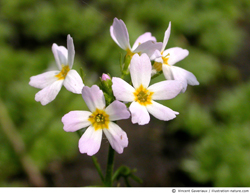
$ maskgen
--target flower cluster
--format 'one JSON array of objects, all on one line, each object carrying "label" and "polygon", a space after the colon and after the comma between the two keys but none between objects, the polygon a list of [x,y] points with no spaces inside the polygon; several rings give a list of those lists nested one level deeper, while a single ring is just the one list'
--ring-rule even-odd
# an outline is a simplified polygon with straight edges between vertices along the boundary
[{"label": "flower cluster", "polygon": [[[112,38],[118,46],[127,52],[121,69],[122,77],[112,77],[106,74],[102,75],[100,84],[89,87],[85,86],[80,76],[76,71],[72,69],[75,53],[73,40],[69,34],[67,37],[67,48],[53,44],[52,49],[59,71],[50,71],[31,77],[29,84],[34,87],[41,89],[35,96],[35,100],[41,102],[42,105],[46,105],[55,99],[63,84],[67,90],[81,95],[90,111],[83,111],[77,110],[69,112],[62,117],[63,129],[67,132],[74,132],[81,129],[86,129],[79,141],[79,148],[80,152],[91,156],[97,153],[100,148],[103,132],[114,150],[119,153],[123,153],[124,148],[128,146],[128,138],[126,133],[114,121],[131,118],[132,124],[144,125],[150,123],[150,114],[160,120],[167,121],[175,118],[179,113],[157,102],[159,100],[169,100],[186,91],[188,85],[198,85],[199,83],[194,75],[190,72],[174,65],[179,61],[188,56],[188,50],[177,47],[165,49],[170,36],[171,22],[164,34],[163,42],[156,42],[156,38],[147,32],[138,37],[132,47],[130,45],[129,35],[126,26],[122,20],[115,18],[110,28],[110,34]],[[163,73],[166,80],[150,85],[151,78]],[[129,83],[122,79],[126,76],[130,79]]]}]

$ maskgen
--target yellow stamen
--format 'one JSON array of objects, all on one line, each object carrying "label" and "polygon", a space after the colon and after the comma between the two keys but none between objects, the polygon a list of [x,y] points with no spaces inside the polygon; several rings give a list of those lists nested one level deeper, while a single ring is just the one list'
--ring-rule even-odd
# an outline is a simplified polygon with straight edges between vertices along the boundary
[{"label": "yellow stamen", "polygon": [[132,60],[132,56],[136,53],[134,53],[129,49],[125,50],[127,51],[126,57],[127,56],[129,55],[131,58]]},{"label": "yellow stamen", "polygon": [[156,68],[156,71],[159,71],[157,72],[162,71],[162,63],[158,62],[154,62],[153,66],[154,68],[155,70]]},{"label": "yellow stamen", "polygon": [[[163,56],[162,55],[163,64],[166,65],[170,65],[168,64],[169,56],[171,54],[168,53],[167,55]],[[163,52],[160,54],[163,55]]]},{"label": "yellow stamen", "polygon": [[109,115],[103,110],[99,110],[101,109],[96,108],[96,110],[90,115],[88,120],[90,121],[95,130],[104,129],[108,129],[109,127]]},{"label": "yellow stamen", "polygon": [[152,96],[154,92],[151,92],[145,88],[144,88],[142,84],[136,89],[136,91],[134,93],[135,101],[144,106],[146,106],[150,104],[152,104]]},{"label": "yellow stamen", "polygon": [[66,79],[65,78],[70,70],[69,65],[64,66],[66,65],[62,65],[62,68],[60,73],[54,76],[56,77],[60,80],[62,79]]},{"label": "yellow stamen", "polygon": [[168,65],[169,56],[168,58],[169,55],[170,54],[166,55],[167,56],[163,57],[162,56],[163,62],[164,65]]},{"label": "yellow stamen", "polygon": [[[162,71],[162,65],[170,65],[168,64],[169,56],[170,54],[165,55],[167,56],[162,56],[163,63],[162,61],[162,63],[160,62],[154,62],[153,66],[155,70],[159,72],[160,71]],[[161,55],[163,55],[163,52],[161,52]]]}]

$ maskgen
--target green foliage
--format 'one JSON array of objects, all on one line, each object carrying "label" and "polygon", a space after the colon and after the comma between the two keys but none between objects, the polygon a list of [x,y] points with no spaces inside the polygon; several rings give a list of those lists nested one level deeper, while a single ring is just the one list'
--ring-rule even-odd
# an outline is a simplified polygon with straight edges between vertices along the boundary
[{"label": "green foliage", "polygon": [[[220,63],[218,58],[210,53],[202,51],[202,50],[192,48],[190,49],[189,50],[190,54],[189,55],[180,65],[185,69],[192,72],[197,78],[198,79],[201,86],[208,85],[216,80],[221,73],[222,73],[220,67]],[[197,65],[189,65],[191,64],[199,64]]]},{"label": "green foliage", "polygon": [[217,113],[220,117],[224,123],[245,123],[249,121],[250,115],[250,111],[249,113],[250,107],[249,101],[250,97],[250,82],[245,83],[247,84],[243,84],[234,89],[227,90],[221,93],[217,101],[215,106]]},{"label": "green foliage", "polygon": [[250,185],[250,172],[249,170],[250,166],[249,161],[250,157],[250,153],[249,149],[250,145],[250,138],[249,123],[245,124],[237,124],[234,123],[230,125],[224,125],[217,127],[211,128],[211,131],[205,136],[195,145],[194,150],[194,158],[186,160],[183,165],[185,169],[189,172],[194,179],[200,182],[206,183],[207,182],[213,182],[214,186],[223,187],[239,187],[246,186]]},{"label": "green foliage", "polygon": [[249,161],[250,157],[250,143],[249,116],[250,82],[240,85],[234,89],[222,91],[215,103],[213,114],[217,115],[217,122],[212,125],[206,125],[207,120],[204,119],[204,126],[199,129],[203,129],[207,128],[206,132],[198,142],[194,146],[194,158],[187,159],[183,163],[183,168],[196,180],[204,183],[209,182],[213,182],[214,186],[225,187],[232,187],[236,186],[241,187],[250,185],[249,179],[250,175],[250,171],[248,170],[250,167]]}]

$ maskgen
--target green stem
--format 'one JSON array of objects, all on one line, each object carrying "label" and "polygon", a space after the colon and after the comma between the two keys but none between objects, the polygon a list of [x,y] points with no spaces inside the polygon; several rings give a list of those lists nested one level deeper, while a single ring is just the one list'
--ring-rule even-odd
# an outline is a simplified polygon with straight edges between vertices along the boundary
[{"label": "green stem", "polygon": [[110,146],[109,147],[108,157],[107,166],[106,173],[105,182],[105,186],[110,187],[112,187],[112,182],[113,184],[112,178],[114,163],[114,157],[115,153],[114,149]]},{"label": "green stem", "polygon": [[101,179],[103,183],[105,182],[104,177],[102,173],[101,167],[100,166],[98,162],[96,157],[94,156],[92,156],[92,160],[96,168]]}]

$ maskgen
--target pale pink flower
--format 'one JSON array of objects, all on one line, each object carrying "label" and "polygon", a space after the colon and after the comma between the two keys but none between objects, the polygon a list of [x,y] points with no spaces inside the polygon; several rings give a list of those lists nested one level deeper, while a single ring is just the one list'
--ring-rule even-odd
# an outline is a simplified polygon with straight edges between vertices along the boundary
[{"label": "pale pink flower", "polygon": [[119,47],[126,51],[127,51],[127,55],[133,56],[133,54],[137,53],[142,54],[140,53],[145,53],[150,57],[153,55],[156,50],[160,50],[162,46],[162,43],[160,43],[156,42],[156,38],[152,36],[150,32],[147,32],[138,37],[131,49],[128,31],[124,22],[123,21],[116,18],[115,17],[113,23],[110,29],[110,33],[112,38],[116,43]]},{"label": "pale pink flower", "polygon": [[143,125],[149,123],[150,119],[149,113],[158,119],[166,121],[170,120],[175,118],[178,113],[165,106],[162,105],[154,100],[166,100],[171,99],[178,95],[182,89],[182,85],[179,81],[171,80],[167,80],[156,83],[150,86],[149,85],[151,78],[151,74],[152,68],[151,63],[149,57],[145,54],[140,55],[135,54],[131,61],[130,67],[130,71],[131,79],[133,86],[132,86],[120,78],[113,77],[112,80],[113,84],[112,87],[114,95],[116,99],[125,102],[132,102],[129,108],[131,115],[132,119],[132,123],[138,123],[139,125]]},{"label": "pale pink flower", "polygon": [[79,141],[79,149],[81,153],[85,153],[90,156],[96,154],[100,148],[102,136],[103,131],[110,144],[114,150],[120,154],[123,153],[123,149],[128,146],[128,141],[127,134],[115,123],[111,121],[114,121],[123,119],[127,119],[131,116],[125,104],[116,100],[112,102],[109,106],[105,107],[106,105],[104,95],[97,85],[93,85],[92,87],[83,86],[82,92],[82,96],[84,100],[90,111],[72,111],[68,113],[62,117],[62,121],[64,125],[64,130],[67,132],[74,132],[80,129],[88,127],[84,133],[81,137]]},{"label": "pale pink flower", "polygon": [[182,68],[173,65],[176,63],[182,60],[186,57],[188,56],[189,52],[188,50],[180,48],[181,47],[175,47],[164,50],[168,42],[170,35],[171,25],[171,21],[168,28],[165,32],[162,48],[158,51],[157,55],[158,55],[155,59],[154,67],[157,71],[161,71],[162,70],[164,75],[166,79],[171,80],[177,80],[182,82],[183,86],[182,92],[185,92],[186,89],[188,84],[191,85],[199,85],[199,83],[194,75],[190,72]]},{"label": "pale pink flower", "polygon": [[56,63],[59,69],[60,70],[46,72],[35,76],[31,76],[29,84],[32,86],[41,89],[35,96],[35,100],[39,102],[39,100],[43,106],[49,103],[54,100],[61,89],[62,85],[64,85],[66,89],[74,93],[81,94],[82,89],[84,85],[82,80],[80,76],[76,70],[71,69],[73,65],[75,53],[73,41],[72,37],[69,34],[67,37],[67,49],[63,46],[58,46],[55,42],[52,46],[52,51],[54,55]]},{"label": "pale pink flower", "polygon": [[104,73],[103,72],[101,79],[103,81],[107,81],[105,80],[110,79],[109,75]]}]

